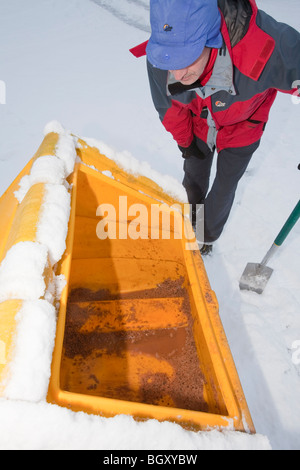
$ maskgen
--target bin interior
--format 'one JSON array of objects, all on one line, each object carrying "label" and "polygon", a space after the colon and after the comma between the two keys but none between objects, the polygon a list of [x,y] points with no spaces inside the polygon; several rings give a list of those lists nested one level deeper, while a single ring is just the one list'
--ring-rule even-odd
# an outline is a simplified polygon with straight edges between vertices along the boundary
[{"label": "bin interior", "polygon": [[[160,220],[158,239],[125,237],[124,233],[134,226],[145,234],[145,225],[151,229],[151,209],[152,199],[123,185],[116,189],[116,185],[112,186],[109,178],[103,178],[99,185],[99,177],[84,166],[80,166],[78,172],[74,237],[60,374],[60,386],[62,390],[77,394],[110,398],[224,415],[228,414],[226,408],[199,318],[199,305],[195,305],[185,266],[182,240],[176,238],[176,214],[170,217],[171,239],[164,239]],[[122,233],[124,237],[100,239],[97,234],[98,223],[111,222],[110,228],[114,229],[114,220],[104,208],[116,208],[116,235]],[[141,204],[148,210],[148,219],[138,219],[139,212],[134,212],[135,204]],[[126,196],[127,215],[120,213],[120,206],[125,207],[119,196]]]}]

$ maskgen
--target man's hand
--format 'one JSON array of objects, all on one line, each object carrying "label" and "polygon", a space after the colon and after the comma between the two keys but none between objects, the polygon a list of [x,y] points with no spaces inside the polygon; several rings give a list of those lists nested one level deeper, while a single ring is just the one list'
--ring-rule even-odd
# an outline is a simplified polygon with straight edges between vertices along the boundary
[{"label": "man's hand", "polygon": [[192,156],[193,156],[200,159],[205,159],[206,157],[204,153],[198,148],[195,137],[194,140],[192,142],[189,147],[182,147],[178,145],[179,148],[182,153],[182,157],[185,159],[189,158]]}]

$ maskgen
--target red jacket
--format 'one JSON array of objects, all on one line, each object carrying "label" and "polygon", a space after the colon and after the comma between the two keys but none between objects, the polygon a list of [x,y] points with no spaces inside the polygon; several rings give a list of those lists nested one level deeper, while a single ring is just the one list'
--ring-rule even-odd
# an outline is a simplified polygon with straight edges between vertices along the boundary
[{"label": "red jacket", "polygon": [[[153,101],[163,124],[181,147],[189,147],[195,135],[207,142],[211,148],[216,147],[218,152],[224,148],[246,146],[258,141],[261,137],[278,90],[288,93],[297,93],[297,85],[300,85],[300,34],[290,26],[277,22],[264,12],[258,9],[254,0],[243,0],[244,10],[235,7],[237,3],[232,0],[220,0],[219,5],[222,17],[221,31],[224,41],[224,45],[217,55],[211,76],[204,86],[199,82],[190,87],[173,81],[170,72],[157,69],[147,62],[149,79]],[[139,51],[133,50],[132,53],[145,51],[145,42]]]}]

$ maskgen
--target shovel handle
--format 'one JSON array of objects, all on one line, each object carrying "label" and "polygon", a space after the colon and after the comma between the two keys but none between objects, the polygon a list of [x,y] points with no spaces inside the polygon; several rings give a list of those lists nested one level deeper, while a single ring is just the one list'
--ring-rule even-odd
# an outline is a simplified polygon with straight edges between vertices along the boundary
[{"label": "shovel handle", "polygon": [[298,220],[300,216],[300,199],[292,212],[284,225],[276,238],[274,242],[275,245],[280,246],[282,245],[287,236]]}]

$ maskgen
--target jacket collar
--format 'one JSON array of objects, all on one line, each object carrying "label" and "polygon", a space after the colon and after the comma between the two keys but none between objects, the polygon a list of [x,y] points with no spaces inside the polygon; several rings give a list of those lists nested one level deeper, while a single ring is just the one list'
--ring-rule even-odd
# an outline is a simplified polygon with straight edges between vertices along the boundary
[{"label": "jacket collar", "polygon": [[209,80],[204,87],[200,87],[195,90],[200,97],[204,99],[222,90],[232,95],[237,95],[233,83],[233,66],[231,58],[228,50],[224,42],[224,46],[220,49],[214,65],[213,72]]}]

